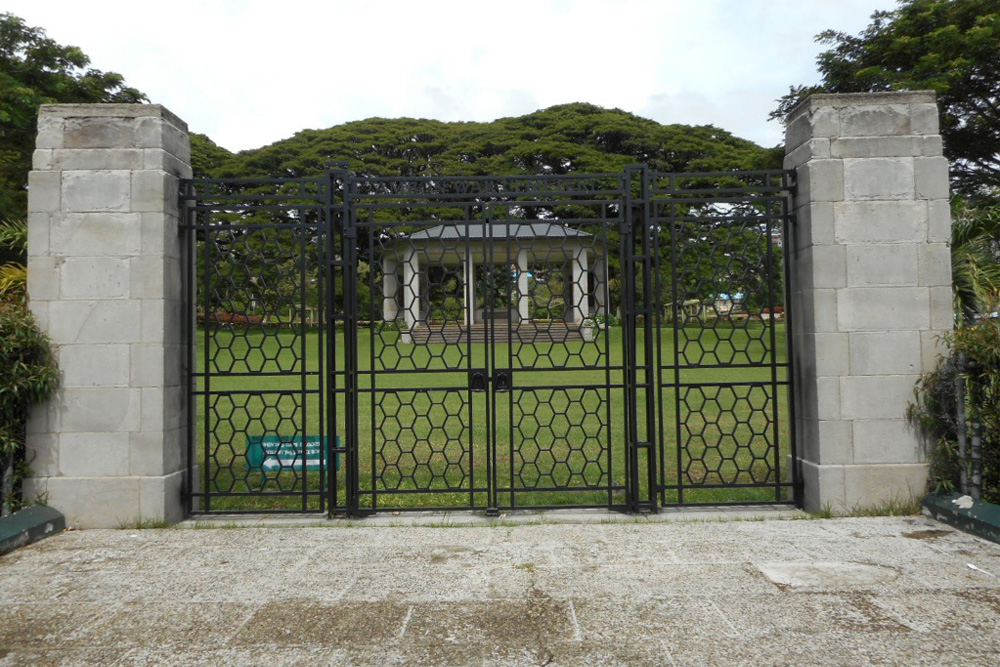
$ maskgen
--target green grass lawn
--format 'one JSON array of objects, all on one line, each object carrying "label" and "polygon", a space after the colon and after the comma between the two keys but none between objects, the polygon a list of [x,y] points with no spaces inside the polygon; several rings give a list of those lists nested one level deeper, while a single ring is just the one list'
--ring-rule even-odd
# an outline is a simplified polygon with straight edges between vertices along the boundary
[{"label": "green grass lawn", "polygon": [[[627,414],[621,328],[612,328],[592,342],[447,345],[405,345],[396,332],[358,331],[357,465],[362,508],[487,507],[487,488],[494,488],[500,507],[622,504],[625,500]],[[640,450],[641,497],[649,496],[647,466],[652,464],[662,487],[658,501],[708,503],[788,500],[790,492],[776,484],[790,479],[783,467],[790,448],[786,387],[771,387],[771,367],[749,367],[767,359],[771,330],[759,324],[715,329],[665,329],[651,347],[664,389],[656,390],[656,378],[637,370],[637,382],[654,386],[653,392],[639,391],[636,402],[638,440],[657,443],[651,461],[646,449]],[[247,468],[246,449],[249,436],[338,434],[347,443],[343,332],[336,335],[332,423],[327,423],[326,393],[319,390],[326,343],[315,331],[236,329],[197,333],[196,461],[201,469],[199,488],[212,498],[199,497],[196,510],[318,510],[324,487],[319,473],[290,469],[265,475]],[[511,392],[471,392],[469,373],[490,365],[512,371]],[[346,459],[340,456],[335,504],[346,504]],[[778,363],[785,363],[783,324],[776,325]],[[647,410],[652,410],[658,425],[651,434],[646,432]],[[680,349],[680,368],[674,368],[674,350]],[[639,339],[640,366],[646,341]],[[777,368],[777,379],[784,380],[785,368]]]}]

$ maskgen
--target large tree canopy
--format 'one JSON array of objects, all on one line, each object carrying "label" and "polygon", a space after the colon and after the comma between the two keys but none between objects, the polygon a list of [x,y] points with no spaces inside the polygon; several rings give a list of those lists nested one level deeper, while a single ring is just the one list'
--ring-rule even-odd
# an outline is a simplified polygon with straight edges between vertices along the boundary
[{"label": "large tree canopy", "polygon": [[330,160],[345,160],[357,174],[387,176],[593,173],[621,170],[628,163],[644,162],[663,172],[780,168],[781,152],[763,148],[712,126],[663,125],[620,110],[608,110],[590,104],[576,103],[556,106],[520,117],[500,119],[489,123],[453,122],[406,118],[396,119],[371,118],[320,130],[304,130],[290,138],[265,147],[234,154],[227,161],[210,142],[199,142],[194,151],[197,157],[204,151],[202,175],[239,177],[244,176],[297,177],[319,174]]},{"label": "large tree canopy", "polygon": [[90,60],[78,47],[60,45],[47,37],[43,29],[26,26],[22,19],[4,12],[0,17],[0,219],[23,219],[26,212],[26,183],[35,144],[38,109],[43,103],[146,102],[145,95],[134,89],[126,86],[121,75],[89,68]]},{"label": "large tree canopy", "polygon": [[771,116],[781,118],[808,95],[819,92],[835,93],[930,89],[937,92],[941,115],[941,129],[947,157],[951,160],[952,184],[956,192],[969,196],[1000,197],[1000,0],[900,0],[900,6],[892,11],[877,11],[872,16],[872,22],[858,37],[830,30],[817,35],[817,42],[833,46],[818,57],[818,68],[823,80],[818,85],[793,87]]}]

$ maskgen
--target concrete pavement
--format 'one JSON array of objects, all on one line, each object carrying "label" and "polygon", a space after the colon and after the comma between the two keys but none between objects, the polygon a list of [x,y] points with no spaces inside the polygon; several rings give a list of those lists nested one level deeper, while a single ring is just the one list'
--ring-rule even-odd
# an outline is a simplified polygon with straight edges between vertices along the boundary
[{"label": "concrete pavement", "polygon": [[762,520],[559,522],[551,515],[542,523],[484,525],[482,519],[450,515],[448,525],[384,525],[395,516],[374,521],[331,521],[323,525],[234,527],[70,531],[0,557],[0,665],[856,665],[1000,665],[1000,547],[924,517],[794,520],[786,516]]}]

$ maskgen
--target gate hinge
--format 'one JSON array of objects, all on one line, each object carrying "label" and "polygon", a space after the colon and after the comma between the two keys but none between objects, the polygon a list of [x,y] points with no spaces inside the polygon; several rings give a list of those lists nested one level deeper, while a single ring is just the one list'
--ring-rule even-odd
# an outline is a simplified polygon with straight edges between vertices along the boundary
[{"label": "gate hinge", "polygon": [[346,226],[343,231],[343,235],[345,239],[357,239],[357,232],[356,227],[350,226]]}]

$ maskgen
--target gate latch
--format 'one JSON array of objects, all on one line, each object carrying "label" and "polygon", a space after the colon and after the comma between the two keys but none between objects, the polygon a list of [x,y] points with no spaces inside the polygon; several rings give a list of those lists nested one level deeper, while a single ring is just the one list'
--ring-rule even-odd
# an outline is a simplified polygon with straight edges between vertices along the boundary
[{"label": "gate latch", "polygon": [[487,391],[487,386],[488,382],[487,377],[487,372],[484,370],[473,370],[469,372],[469,385],[472,391],[483,392]]},{"label": "gate latch", "polygon": [[493,379],[494,385],[494,390],[499,393],[504,392],[509,392],[511,389],[511,375],[509,370],[501,370],[496,372]]}]

